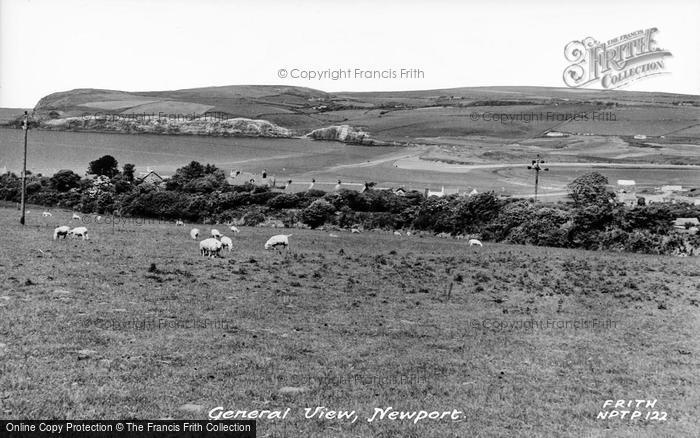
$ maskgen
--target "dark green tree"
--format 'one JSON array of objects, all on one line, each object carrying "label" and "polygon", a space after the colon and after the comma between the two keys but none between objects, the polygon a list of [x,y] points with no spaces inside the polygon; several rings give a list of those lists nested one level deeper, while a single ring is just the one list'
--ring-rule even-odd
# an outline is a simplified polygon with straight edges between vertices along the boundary
[{"label": "dark green tree", "polygon": [[111,178],[119,173],[118,168],[118,162],[113,156],[109,155],[104,155],[98,159],[89,163],[88,174],[100,175],[104,175]]},{"label": "dark green tree", "polygon": [[133,164],[128,163],[123,166],[122,174],[125,180],[131,183],[134,181],[135,165]]},{"label": "dark green tree", "polygon": [[65,192],[73,188],[78,187],[81,177],[75,173],[71,170],[64,170],[66,169],[57,171],[49,180],[49,184],[51,188],[60,192]]},{"label": "dark green tree", "polygon": [[577,178],[568,185],[569,195],[573,200],[576,206],[580,206],[594,204],[600,204],[608,202],[614,195],[608,189],[608,179],[599,173],[595,172],[591,172],[583,175]]}]

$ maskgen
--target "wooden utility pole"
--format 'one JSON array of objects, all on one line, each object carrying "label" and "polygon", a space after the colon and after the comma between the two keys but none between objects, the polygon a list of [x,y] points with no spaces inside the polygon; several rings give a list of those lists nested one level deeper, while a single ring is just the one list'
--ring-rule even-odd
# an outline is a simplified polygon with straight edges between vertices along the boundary
[{"label": "wooden utility pole", "polygon": [[539,171],[549,171],[549,168],[543,168],[541,165],[545,164],[545,161],[541,159],[539,153],[536,160],[532,160],[531,166],[526,167],[530,170],[535,170],[535,203],[537,200],[538,193],[539,175]]},{"label": "wooden utility pole", "polygon": [[24,131],[24,153],[23,164],[22,179],[21,202],[21,213],[20,224],[24,226],[25,224],[25,210],[26,188],[27,157],[27,137],[29,128],[28,125],[28,112],[25,110],[24,115],[23,129]]}]

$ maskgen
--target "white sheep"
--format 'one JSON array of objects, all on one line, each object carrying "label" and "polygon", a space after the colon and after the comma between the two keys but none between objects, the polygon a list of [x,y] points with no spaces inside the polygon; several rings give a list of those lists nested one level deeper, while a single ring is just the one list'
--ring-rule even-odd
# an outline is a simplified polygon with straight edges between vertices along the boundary
[{"label": "white sheep", "polygon": [[205,255],[212,257],[215,255],[219,256],[218,255],[222,247],[222,243],[214,238],[208,238],[200,242],[199,247],[200,245],[200,254],[204,256]]},{"label": "white sheep", "polygon": [[212,229],[211,232],[211,236],[219,239],[224,236],[216,229]]},{"label": "white sheep", "polygon": [[52,213],[51,213],[47,211],[46,211],[42,213],[42,216],[45,217],[52,217]]},{"label": "white sheep", "polygon": [[401,236],[401,233],[398,231],[394,231],[393,234],[397,236]]},{"label": "white sheep", "polygon": [[271,237],[265,244],[265,249],[267,250],[271,248],[275,248],[281,246],[285,248],[289,248],[289,242],[288,238],[294,234],[285,235],[279,234],[281,235],[276,235]]},{"label": "white sheep", "polygon": [[220,242],[222,244],[222,248],[227,248],[230,253],[232,250],[232,246],[233,244],[232,239],[226,236],[222,236]]},{"label": "white sheep", "polygon": [[87,227],[76,227],[69,231],[70,235],[75,237],[78,236],[82,237],[83,240],[89,239]]},{"label": "white sheep", "polygon": [[338,235],[333,233],[329,233],[329,237],[333,238],[337,238],[340,236]]},{"label": "white sheep", "polygon": [[359,234],[360,232],[360,230],[356,228],[352,228],[354,229],[351,229],[351,233],[355,234]]},{"label": "white sheep", "polygon": [[190,235],[193,240],[195,240],[198,238],[200,230],[198,228],[194,228],[190,231]]},{"label": "white sheep", "polygon": [[478,246],[483,247],[483,245],[479,240],[475,239],[471,239],[468,241],[468,245],[471,246],[477,245]]},{"label": "white sheep", "polygon": [[176,226],[184,226],[184,222],[182,220],[178,219],[175,223]]},{"label": "white sheep", "polygon": [[77,213],[73,213],[72,216],[71,220],[79,220],[80,222],[81,218]]},{"label": "white sheep", "polygon": [[235,226],[231,226],[230,228],[230,232],[231,231],[235,233],[239,233],[240,232],[238,228]]},{"label": "white sheep", "polygon": [[53,240],[57,240],[58,237],[61,236],[65,239],[68,234],[70,231],[70,227],[66,226],[60,226],[54,229]]}]

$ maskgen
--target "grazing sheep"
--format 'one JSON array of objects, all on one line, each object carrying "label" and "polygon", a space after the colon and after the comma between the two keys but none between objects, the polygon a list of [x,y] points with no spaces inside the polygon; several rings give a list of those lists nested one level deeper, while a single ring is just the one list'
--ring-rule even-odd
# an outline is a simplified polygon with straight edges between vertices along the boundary
[{"label": "grazing sheep", "polygon": [[80,222],[81,218],[77,213],[73,213],[72,216],[71,220],[79,220]]},{"label": "grazing sheep", "polygon": [[75,237],[79,236],[82,237],[82,240],[86,240],[89,239],[87,227],[76,227],[69,231],[70,235]]},{"label": "grazing sheep", "polygon": [[212,229],[211,232],[211,236],[215,238],[219,239],[224,236],[216,229]]},{"label": "grazing sheep", "polygon": [[220,251],[222,247],[222,243],[218,240],[214,238],[208,238],[200,242],[199,247],[200,245],[200,254],[204,256],[206,255],[211,257],[218,256]]},{"label": "grazing sheep", "polygon": [[190,231],[190,235],[193,240],[195,240],[198,238],[200,230],[198,228],[194,228]]},{"label": "grazing sheep", "polygon": [[240,233],[239,229],[235,226],[231,226],[230,228],[230,232],[231,231],[235,233]]},{"label": "grazing sheep", "polygon": [[338,235],[333,233],[329,233],[329,237],[333,238],[337,238],[339,237]]},{"label": "grazing sheep", "polygon": [[222,248],[227,248],[229,252],[231,252],[233,243],[231,238],[224,236],[222,236],[220,242],[222,244]]},{"label": "grazing sheep", "polygon": [[60,226],[54,229],[53,240],[57,240],[58,237],[61,236],[65,239],[68,234],[70,231],[70,227],[66,226]]},{"label": "grazing sheep", "polygon": [[483,245],[479,240],[475,239],[470,239],[468,242],[469,246],[473,246],[476,245],[482,247],[483,247]]},{"label": "grazing sheep", "polygon": [[401,233],[398,231],[394,231],[393,234],[397,236],[401,236]]},{"label": "grazing sheep", "polygon": [[360,232],[360,230],[355,228],[353,228],[352,230],[351,228],[351,233],[355,234],[359,234]]},{"label": "grazing sheep", "polygon": [[285,248],[289,248],[289,242],[288,238],[293,234],[288,235],[284,235],[280,234],[281,235],[276,235],[271,237],[265,244],[265,249],[267,250],[271,248],[275,248],[281,246]]},{"label": "grazing sheep", "polygon": [[180,219],[178,219],[175,223],[176,226],[184,226],[184,222]]},{"label": "grazing sheep", "polygon": [[42,213],[42,216],[45,217],[52,217],[52,213],[51,213],[47,211],[46,211]]},{"label": "grazing sheep", "polygon": [[339,180],[338,178],[337,183],[334,189],[336,191],[337,191],[341,189],[342,183],[340,179]]},{"label": "grazing sheep", "polygon": [[101,222],[102,220],[102,216],[97,216],[96,218],[96,222]]}]

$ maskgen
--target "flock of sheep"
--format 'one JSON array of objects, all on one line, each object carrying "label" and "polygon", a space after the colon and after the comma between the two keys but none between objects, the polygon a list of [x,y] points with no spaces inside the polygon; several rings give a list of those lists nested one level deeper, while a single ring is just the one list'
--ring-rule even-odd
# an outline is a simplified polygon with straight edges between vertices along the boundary
[{"label": "flock of sheep", "polygon": [[[211,237],[205,239],[199,242],[200,255],[212,257],[219,256],[222,249],[227,249],[230,253],[233,246],[233,242],[231,238],[223,235],[216,229],[212,229],[210,233]],[[289,248],[289,238],[293,234],[285,235],[280,234],[273,236],[266,242],[264,246],[266,250],[280,247]],[[190,237],[194,240],[198,239],[200,231],[197,227],[190,230]],[[239,229],[231,225],[230,230],[235,233],[240,233]],[[175,225],[180,226],[185,225],[179,220]]]},{"label": "flock of sheep", "polygon": [[[55,227],[53,235],[53,240],[57,240],[60,236],[65,239],[67,236],[76,237],[80,237],[84,240],[89,239],[88,231],[86,227],[82,226],[77,227],[73,228],[64,225],[64,226]],[[80,216],[75,213],[73,213],[71,220],[81,220]],[[42,214],[43,217],[53,217],[52,213],[45,211]]]},{"label": "flock of sheep", "polygon": [[[212,257],[219,256],[222,249],[227,249],[230,253],[233,248],[233,242],[231,238],[223,235],[216,229],[212,229],[210,233],[211,237],[205,239],[199,242],[200,255]],[[54,228],[53,239],[56,240],[60,237],[64,238],[69,237],[80,237],[84,240],[89,239],[87,227],[81,226],[73,228],[64,225]],[[279,234],[273,236],[268,239],[264,246],[266,250],[277,248],[289,248],[289,239],[292,235]],[[190,233],[191,239],[196,240],[199,238],[200,232],[199,228],[191,228]],[[468,239],[468,246],[484,246],[478,239]],[[235,226],[230,226],[230,231],[234,233],[238,233],[241,231]],[[71,220],[81,220],[80,216],[73,212]],[[178,219],[175,226],[184,226],[184,222]],[[359,229],[353,227],[350,233],[360,233]],[[42,215],[49,218],[53,215],[49,212],[44,212]],[[394,235],[402,236],[399,231],[394,231]],[[330,234],[330,237],[339,237],[334,234]],[[410,230],[406,235],[411,236]]]}]

